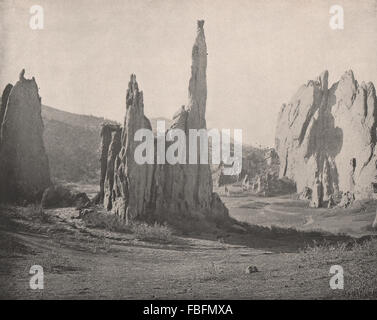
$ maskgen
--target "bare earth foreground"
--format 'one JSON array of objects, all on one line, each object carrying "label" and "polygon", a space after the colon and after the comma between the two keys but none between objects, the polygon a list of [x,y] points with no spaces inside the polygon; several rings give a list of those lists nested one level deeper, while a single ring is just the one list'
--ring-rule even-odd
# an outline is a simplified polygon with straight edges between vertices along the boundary
[{"label": "bare earth foreground", "polygon": [[[377,298],[377,241],[371,228],[375,212],[375,203],[364,203],[352,209],[309,209],[306,202],[294,200],[292,196],[268,198],[245,195],[234,186],[230,191],[230,195],[222,197],[232,217],[240,221],[229,227],[198,231],[194,233],[177,231],[163,239],[154,239],[140,233],[105,225],[90,225],[78,217],[79,213],[73,208],[51,209],[44,212],[35,207],[0,207],[0,298],[34,299],[254,299]],[[29,286],[31,265],[41,265],[44,269],[44,290],[31,290]],[[329,272],[331,265],[341,265],[344,270],[344,290],[332,290],[328,284],[332,276]],[[248,266],[256,266],[259,272],[245,273]]]}]

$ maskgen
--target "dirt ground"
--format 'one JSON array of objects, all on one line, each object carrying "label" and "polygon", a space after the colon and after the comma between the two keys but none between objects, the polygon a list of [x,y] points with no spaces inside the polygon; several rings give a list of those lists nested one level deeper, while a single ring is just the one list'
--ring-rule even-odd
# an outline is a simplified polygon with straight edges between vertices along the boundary
[{"label": "dirt ground", "polygon": [[218,193],[222,195],[222,200],[226,205],[230,212],[231,216],[240,221],[243,221],[253,225],[270,226],[275,226],[287,228],[295,228],[299,230],[319,230],[326,231],[337,234],[342,233],[357,237],[376,233],[371,229],[371,225],[376,215],[377,201],[368,201],[360,203],[356,203],[352,208],[334,208],[330,209],[324,208],[314,209],[309,207],[309,201],[298,200],[295,195],[289,195],[277,197],[259,197],[242,191],[240,187],[234,186],[228,188],[230,191],[230,196],[226,196],[222,188],[217,188]]},{"label": "dirt ground", "polygon": [[[203,232],[184,235],[176,232],[170,242],[146,241],[137,239],[131,234],[86,227],[78,217],[78,211],[73,208],[47,210],[42,220],[24,216],[24,208],[12,207],[0,207],[0,298],[5,299],[209,299],[292,299],[377,298],[377,284],[369,279],[377,279],[377,256],[375,248],[355,251],[345,249],[307,254],[304,249],[317,243],[343,243],[348,245],[355,242],[355,237],[363,237],[359,242],[367,241],[367,236],[375,234],[370,227],[376,211],[371,205],[352,210],[324,209],[313,210],[307,207],[307,203],[287,197],[260,198],[233,190],[233,194],[223,198],[233,218],[253,225],[241,223],[221,232]],[[29,271],[32,265],[41,265],[44,270],[44,290],[31,290],[29,284],[30,276]],[[341,265],[344,269],[344,290],[332,290],[329,285],[331,276],[329,270],[332,265]],[[250,266],[256,266],[259,272],[251,273],[244,272]]]}]

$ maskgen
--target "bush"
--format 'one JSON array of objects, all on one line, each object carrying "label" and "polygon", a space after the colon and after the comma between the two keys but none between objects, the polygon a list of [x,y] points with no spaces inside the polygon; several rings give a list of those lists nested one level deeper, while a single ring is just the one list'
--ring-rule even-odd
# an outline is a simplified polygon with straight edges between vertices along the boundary
[{"label": "bush", "polygon": [[156,222],[152,225],[150,225],[146,223],[134,223],[131,227],[132,232],[134,233],[137,239],[142,240],[156,240],[164,242],[168,242],[172,241],[172,232],[170,228],[166,225],[161,225]]},{"label": "bush", "polygon": [[22,208],[20,214],[21,218],[24,218],[31,221],[36,221],[40,222],[45,223],[49,222],[49,218],[48,216],[40,205],[33,204],[26,207]]},{"label": "bush", "polygon": [[81,217],[86,227],[93,228],[103,229],[114,232],[129,233],[134,234],[135,238],[139,240],[166,242],[170,242],[173,240],[172,231],[166,224],[160,224],[156,222],[153,224],[148,224],[144,222],[135,222],[130,225],[126,225],[123,220],[116,215],[104,213],[99,213],[94,211],[86,214]]},{"label": "bush", "polygon": [[60,185],[55,185],[46,189],[43,194],[41,204],[43,208],[56,208],[76,206],[80,207],[85,205],[91,201],[85,193],[73,192],[67,188]]},{"label": "bush", "polygon": [[117,232],[123,232],[130,233],[131,231],[129,226],[125,225],[123,221],[118,216],[111,214],[101,213],[95,212],[91,212],[82,216],[82,220],[85,224],[86,227],[104,229],[108,231]]}]

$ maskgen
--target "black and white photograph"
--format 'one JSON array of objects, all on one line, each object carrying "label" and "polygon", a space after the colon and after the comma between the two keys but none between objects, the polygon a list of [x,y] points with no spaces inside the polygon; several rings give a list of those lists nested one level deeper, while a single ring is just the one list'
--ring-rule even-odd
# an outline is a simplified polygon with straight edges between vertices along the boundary
[{"label": "black and white photograph", "polygon": [[[204,315],[241,318],[231,301],[274,300],[377,300],[377,0],[83,0],[0,0],[0,300],[109,300],[140,301],[134,318],[174,318]],[[173,306],[176,299],[182,306]]]}]

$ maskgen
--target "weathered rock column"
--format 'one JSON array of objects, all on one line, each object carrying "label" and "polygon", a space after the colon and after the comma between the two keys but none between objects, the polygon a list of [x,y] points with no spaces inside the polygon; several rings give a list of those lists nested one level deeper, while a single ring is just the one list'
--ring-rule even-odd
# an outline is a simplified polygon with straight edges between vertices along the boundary
[{"label": "weathered rock column", "polygon": [[157,164],[156,138],[154,142],[154,164],[136,164],[134,157],[135,148],[142,142],[135,142],[134,137],[137,130],[143,128],[151,130],[151,124],[144,114],[143,94],[139,89],[135,75],[131,75],[126,98],[126,114],[120,144],[118,135],[114,135],[111,145],[120,145],[120,151],[107,146],[107,139],[102,153],[107,154],[106,175],[104,186],[104,205],[107,209],[124,218],[128,222],[138,219],[150,220],[154,218],[161,220],[176,215],[191,217],[197,215],[205,216],[210,215],[228,216],[228,212],[218,195],[213,193],[212,178],[209,164],[200,164],[199,139],[197,141],[197,164],[189,164],[189,129],[201,129],[206,130],[206,121],[205,116],[207,92],[206,74],[207,60],[207,50],[203,26],[205,21],[198,21],[197,28],[197,36],[192,51],[192,57],[191,76],[188,91],[188,107],[181,106],[180,110],[175,114],[173,124],[162,138],[169,144],[173,141],[166,141],[168,136],[172,129],[181,129],[186,135],[186,164]]},{"label": "weathered rock column", "polygon": [[[107,190],[105,186],[105,195],[112,190],[111,208],[113,212],[125,218],[127,222],[133,220],[137,217],[145,215],[147,206],[150,201],[150,197],[154,164],[137,164],[134,158],[135,150],[140,142],[134,141],[135,132],[140,129],[152,129],[150,122],[144,115],[143,92],[139,90],[135,75],[131,75],[126,98],[126,112],[123,129],[121,134],[120,149],[118,156],[114,158],[115,150],[112,150],[111,161],[114,161],[114,186],[109,185]],[[118,144],[118,137],[115,135],[112,143]],[[108,166],[112,165],[108,161]]]},{"label": "weathered rock column", "polygon": [[198,164],[189,164],[189,150],[188,145],[190,129],[206,129],[206,123],[205,114],[206,110],[207,90],[206,70],[207,66],[207,49],[204,32],[204,21],[200,19],[197,23],[197,36],[192,51],[191,77],[189,81],[188,94],[188,105],[179,112],[171,128],[177,128],[182,129],[186,134],[186,139],[187,143],[186,148],[186,164],[168,165],[164,165],[164,188],[160,196],[164,198],[158,202],[164,206],[157,209],[160,211],[176,211],[182,214],[211,213],[211,208],[212,192],[213,188],[212,183],[212,177],[209,164],[200,164],[200,141],[198,137],[197,142],[197,156]]},{"label": "weathered rock column", "polygon": [[51,184],[50,179],[48,159],[45,150],[43,140],[43,123],[41,115],[41,99],[38,93],[38,87],[33,76],[30,80],[24,78],[24,70],[21,71],[19,80],[13,88],[9,84],[5,89],[1,108],[2,120],[0,136],[0,201],[4,202],[25,201],[35,201],[40,199],[45,188]]},{"label": "weathered rock column", "polygon": [[112,136],[114,132],[121,131],[120,126],[116,125],[108,124],[104,124],[102,125],[101,136],[101,153],[100,162],[101,166],[100,181],[100,186],[99,199],[100,203],[102,203],[104,199],[104,187],[106,176],[108,165],[108,156],[110,144],[112,140]]}]

